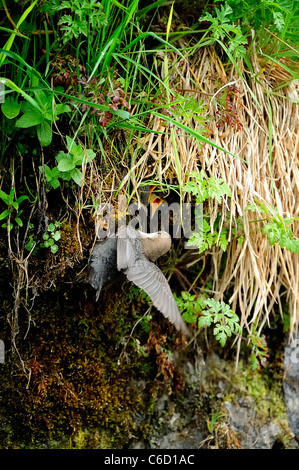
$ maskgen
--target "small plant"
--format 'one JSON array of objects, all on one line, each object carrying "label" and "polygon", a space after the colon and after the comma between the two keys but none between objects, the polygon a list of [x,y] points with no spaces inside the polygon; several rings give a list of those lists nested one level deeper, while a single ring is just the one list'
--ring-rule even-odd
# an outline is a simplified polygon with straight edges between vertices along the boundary
[{"label": "small plant", "polygon": [[205,308],[206,303],[206,299],[202,297],[197,297],[194,295],[192,295],[188,292],[182,290],[180,298],[175,296],[176,300],[179,310],[183,312],[183,317],[186,322],[193,324],[197,322],[198,317],[199,313]]},{"label": "small plant", "polygon": [[[82,103],[80,107],[81,111],[85,112],[88,111],[92,114],[95,114],[99,119],[99,123],[104,129],[107,125],[112,117],[113,113],[117,115],[121,118],[128,119],[130,115],[130,107],[126,99],[126,95],[124,91],[124,86],[123,79],[117,75],[117,71],[116,68],[110,76],[106,76],[99,78],[94,77],[90,79],[86,77],[79,78],[78,81],[83,87],[83,95],[80,97],[91,99],[91,104]],[[92,107],[92,102],[101,107]],[[120,109],[120,107],[124,108],[126,109]]]},{"label": "small plant", "polygon": [[239,324],[239,318],[230,308],[228,304],[226,304],[222,301],[220,302],[213,299],[206,299],[206,308],[202,311],[202,315],[198,319],[198,328],[211,326],[213,324],[215,325],[213,331],[214,336],[220,343],[223,348],[229,336],[230,338],[233,333],[240,335],[242,330]]},{"label": "small plant", "polygon": [[[29,235],[29,240],[24,248],[28,251],[32,251],[33,254],[36,254],[39,248],[49,248],[54,255],[58,250],[58,245],[56,244],[61,238],[61,233],[58,229],[61,224],[57,221],[54,223],[49,223],[47,230],[42,237],[44,241],[41,243],[35,241],[32,234]],[[32,224],[30,228],[34,228]]]},{"label": "small plant", "polygon": [[[51,170],[49,166],[45,164],[44,167],[44,171],[45,177],[48,182],[50,186],[50,187],[55,189],[59,187],[60,185],[59,177],[61,177],[61,173],[58,168],[59,167],[55,166]],[[39,168],[42,173],[42,167],[40,166]]]},{"label": "small plant", "polygon": [[249,361],[251,365],[252,370],[256,371],[260,371],[262,366],[265,368],[267,364],[267,360],[269,356],[267,343],[264,335],[259,336],[254,329],[254,333],[248,336],[248,338],[252,351],[249,357]]},{"label": "small plant", "polygon": [[245,45],[247,45],[247,38],[243,35],[240,25],[236,26],[231,19],[231,15],[233,11],[231,7],[225,3],[224,5],[221,5],[220,10],[216,7],[215,10],[216,16],[212,16],[209,12],[199,18],[199,22],[209,21],[211,24],[207,31],[211,38],[211,44],[218,40],[222,41],[226,40],[229,44],[228,51],[236,60],[238,60],[245,56],[246,52]]},{"label": "small plant", "polygon": [[275,3],[270,0],[262,0],[258,2],[254,0],[238,1],[240,0],[226,0],[226,6],[231,10],[227,12],[232,23],[240,19],[242,20],[242,26],[250,27],[254,27],[256,29],[261,29],[266,26],[272,26],[277,32],[282,32],[285,26],[286,17],[292,13],[292,7],[294,8],[291,2],[283,0],[277,0]]},{"label": "small plant", "polygon": [[216,128],[223,128],[225,124],[226,124],[237,131],[239,131],[243,126],[240,121],[238,115],[238,95],[240,92],[238,88],[233,84],[224,84],[218,79],[220,86],[219,92],[214,95],[217,105],[217,109],[216,113],[217,117]]},{"label": "small plant", "polygon": [[220,232],[217,231],[217,220],[215,223],[212,232],[212,227],[206,218],[203,218],[201,228],[192,235],[187,242],[187,246],[190,246],[198,248],[200,254],[201,253],[209,249],[216,244],[225,252],[228,244],[228,230],[225,226],[221,228]]},{"label": "small plant", "polygon": [[219,411],[216,411],[215,413],[211,415],[211,418],[208,418],[207,421],[207,429],[212,435],[215,428],[216,423],[218,422],[220,418],[227,416]]},{"label": "small plant", "polygon": [[0,215],[0,220],[7,219],[7,222],[3,223],[1,227],[8,228],[9,231],[13,228],[13,222],[14,222],[21,227],[24,225],[20,217],[23,211],[19,209],[20,203],[29,198],[27,195],[23,195],[15,200],[15,188],[12,188],[8,194],[1,190],[0,191],[0,197],[7,206],[7,208]]},{"label": "small plant", "polygon": [[58,53],[51,65],[52,70],[51,77],[53,80],[54,85],[64,87],[65,89],[72,90],[77,86],[80,75],[86,75],[86,68],[82,65],[80,63],[79,59],[74,58],[72,55],[68,54],[64,55]]},{"label": "small plant", "polygon": [[228,184],[224,183],[221,178],[215,178],[214,176],[207,178],[205,173],[202,169],[199,173],[194,171],[189,174],[192,180],[188,181],[183,189],[186,192],[190,192],[194,196],[196,196],[196,204],[202,203],[206,200],[210,198],[216,199],[220,204],[223,196],[226,195],[231,196],[231,192]]},{"label": "small plant", "polygon": [[191,323],[197,323],[198,328],[208,327],[214,324],[213,335],[214,333],[216,339],[220,342],[221,346],[224,347],[228,337],[231,337],[233,333],[239,335],[241,334],[241,328],[239,324],[239,318],[230,308],[230,306],[222,301],[216,301],[212,298],[196,297],[187,292],[182,292],[181,297],[176,299],[179,309],[183,312],[182,315],[185,321]]},{"label": "small plant", "polygon": [[60,185],[59,178],[65,181],[72,180],[81,187],[83,179],[83,175],[77,166],[81,166],[92,161],[96,155],[92,149],[83,149],[80,144],[76,145],[71,137],[66,136],[68,153],[61,151],[55,157],[58,164],[57,166],[51,169],[46,165],[38,167],[42,173],[44,167],[45,176],[49,184],[52,188],[56,188]]},{"label": "small plant", "polygon": [[[183,189],[185,192],[189,192],[196,197],[196,203],[199,204],[210,198],[216,199],[220,203],[224,195],[231,196],[231,192],[229,186],[220,178],[211,177],[207,179],[205,173],[202,169],[199,173],[195,172],[190,173],[192,180],[188,181]],[[212,228],[208,217],[203,217],[198,231],[195,232],[189,239],[187,243],[188,246],[196,246],[201,253],[210,248],[215,244],[217,244],[225,251],[228,244],[228,229],[222,225],[220,232],[217,230],[220,219],[217,218]]]},{"label": "small plant", "polygon": [[64,14],[58,23],[62,32],[62,39],[65,44],[69,42],[74,38],[78,38],[81,34],[87,37],[91,33],[100,29],[108,24],[106,15],[103,11],[103,5],[96,0],[65,0],[61,2],[58,0],[51,0],[51,2],[45,2],[49,5],[45,5],[44,10],[52,14],[57,11],[64,11],[68,10],[70,14]]},{"label": "small plant", "polygon": [[252,223],[261,221],[266,222],[262,228],[262,233],[266,235],[270,245],[272,246],[277,242],[281,248],[285,248],[295,253],[299,253],[299,240],[295,239],[292,231],[290,227],[297,220],[299,220],[299,217],[289,218],[285,218],[281,217],[278,213],[278,209],[274,207],[271,211],[263,204],[256,200],[257,205],[253,204],[249,204],[246,208],[246,210],[256,211],[259,210],[266,215],[266,219],[261,220],[257,221],[252,221]]},{"label": "small plant", "polygon": [[146,332],[149,332],[151,330],[151,326],[150,322],[152,318],[152,315],[150,314],[146,314],[148,315],[144,315],[141,320],[140,323],[141,328]]},{"label": "small plant", "polygon": [[58,250],[58,246],[55,242],[59,241],[61,237],[61,233],[58,229],[59,225],[61,224],[57,221],[54,223],[50,223],[48,227],[46,232],[43,234],[43,238],[44,242],[40,244],[41,249],[42,248],[50,248],[51,251],[54,255]]},{"label": "small plant", "polygon": [[[213,333],[217,341],[224,347],[228,338],[234,335],[241,337],[242,333],[242,329],[239,323],[239,318],[237,314],[231,310],[229,305],[222,301],[216,301],[205,296],[198,297],[183,290],[180,297],[175,296],[178,307],[181,312],[183,317],[186,322],[196,325],[198,329],[213,326]],[[268,347],[264,335],[259,335],[255,329],[247,337],[247,344],[251,349],[251,353],[248,359],[251,365],[252,371],[259,371],[262,367],[266,367],[268,355]]]},{"label": "small plant", "polygon": [[52,94],[47,94],[40,89],[37,88],[33,90],[35,97],[35,99],[24,93],[25,98],[27,96],[29,101],[23,101],[20,105],[17,99],[13,98],[10,98],[2,104],[1,108],[4,115],[9,119],[17,117],[20,111],[23,113],[21,117],[15,121],[15,127],[24,129],[28,128],[35,127],[38,138],[42,146],[49,146],[52,140],[52,133],[51,124],[59,119],[60,114],[71,111],[67,104],[56,104]]}]

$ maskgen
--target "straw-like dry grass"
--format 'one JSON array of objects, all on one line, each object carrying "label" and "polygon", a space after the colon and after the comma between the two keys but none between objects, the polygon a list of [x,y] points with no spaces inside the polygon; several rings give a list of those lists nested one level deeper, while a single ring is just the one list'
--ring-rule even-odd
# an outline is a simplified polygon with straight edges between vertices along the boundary
[{"label": "straw-like dry grass", "polygon": [[[203,48],[196,51],[187,58],[182,71],[181,60],[173,53],[168,54],[169,69],[174,87],[182,96],[195,98],[201,107],[203,99],[207,104],[207,114],[217,118],[217,99],[220,95],[218,77],[222,84],[232,84],[239,90],[236,94],[237,117],[242,126],[239,130],[226,124],[218,129],[214,118],[207,125],[212,130],[211,141],[230,151],[239,159],[208,144],[200,148],[195,138],[177,128],[175,140],[180,162],[180,175],[183,185],[187,180],[189,171],[204,169],[208,175],[223,179],[231,188],[232,196],[220,206],[214,199],[209,202],[209,212],[212,218],[218,213],[222,213],[222,223],[229,218],[231,228],[235,226],[237,217],[241,216],[244,227],[244,241],[241,246],[232,238],[227,250],[228,256],[225,269],[221,276],[218,275],[223,252],[216,246],[211,253],[214,269],[213,289],[215,298],[222,299],[229,288],[233,287],[233,294],[229,300],[233,309],[241,309],[241,326],[249,331],[257,327],[258,334],[269,321],[274,304],[278,305],[282,315],[281,296],[285,294],[290,310],[290,326],[292,331],[296,328],[299,318],[299,255],[280,248],[278,244],[271,246],[261,230],[254,230],[262,225],[251,221],[264,218],[263,214],[246,210],[247,204],[259,201],[271,208],[277,207],[282,217],[298,217],[298,188],[299,180],[298,157],[298,107],[294,103],[298,98],[298,83],[291,81],[287,72],[278,65],[265,64],[262,69],[257,56],[251,54],[253,72],[259,76],[256,81],[240,62],[239,67],[247,83],[232,66],[224,66],[212,48]],[[141,156],[135,155],[134,163],[123,180],[123,188],[130,180],[136,188],[144,178],[155,178],[168,184],[178,171],[169,124],[153,115],[147,126],[156,132],[147,134],[139,144],[144,149]],[[191,118],[184,121],[181,117],[181,122],[194,129],[200,131],[196,122]],[[163,61],[164,55],[161,51],[162,69],[156,63],[156,72],[164,79]],[[277,85],[282,85],[276,93],[271,93]],[[298,228],[293,227],[294,235],[298,237]],[[255,103],[250,88],[257,99]],[[136,151],[132,145],[132,155]]]}]

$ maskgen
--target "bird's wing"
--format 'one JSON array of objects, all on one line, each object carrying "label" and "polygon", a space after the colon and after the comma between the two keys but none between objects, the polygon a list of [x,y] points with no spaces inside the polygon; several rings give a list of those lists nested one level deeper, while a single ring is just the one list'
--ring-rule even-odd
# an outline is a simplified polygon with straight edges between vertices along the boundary
[{"label": "bird's wing", "polygon": [[89,272],[88,281],[97,292],[96,296],[96,300],[98,300],[102,287],[110,280],[112,279],[116,272],[116,249],[117,243],[116,238],[109,238],[104,241],[97,243],[94,248],[90,256],[89,261]]},{"label": "bird's wing", "polygon": [[144,290],[151,299],[154,305],[170,322],[174,324],[177,329],[182,331],[188,337],[190,334],[178,308],[169,285],[165,277],[159,268],[145,258],[137,260],[136,263],[125,271],[127,278],[140,288]]},{"label": "bird's wing", "polygon": [[126,239],[118,237],[117,246],[117,267],[118,271],[126,269],[128,266],[129,261],[128,248],[128,244]]},{"label": "bird's wing", "polygon": [[136,255],[130,240],[130,235],[135,234],[130,227],[122,227],[119,230],[117,240],[117,269],[120,271],[125,269],[135,263]]}]

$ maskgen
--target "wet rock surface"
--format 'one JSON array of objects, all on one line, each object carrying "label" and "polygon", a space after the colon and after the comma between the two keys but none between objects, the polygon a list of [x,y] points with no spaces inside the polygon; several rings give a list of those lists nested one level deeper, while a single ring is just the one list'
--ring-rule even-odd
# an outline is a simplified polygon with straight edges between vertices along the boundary
[{"label": "wet rock surface", "polygon": [[[195,367],[189,361],[185,366],[187,386],[182,396],[178,397],[164,393],[156,402],[149,420],[151,431],[145,440],[133,441],[131,448],[172,449],[225,448],[250,449],[299,448],[296,438],[298,430],[298,415],[296,411],[292,419],[290,404],[298,411],[298,382],[285,382],[277,380],[269,380],[265,373],[250,373],[241,363],[238,371],[233,370],[234,365],[214,354],[207,359],[203,360]],[[292,401],[288,400],[289,391],[292,384]],[[284,395],[287,391],[285,407],[284,401]]]},{"label": "wet rock surface", "polygon": [[284,379],[283,383],[284,397],[287,414],[288,419],[291,431],[293,432],[297,440],[299,441],[299,332],[293,336],[285,348],[284,361]]}]

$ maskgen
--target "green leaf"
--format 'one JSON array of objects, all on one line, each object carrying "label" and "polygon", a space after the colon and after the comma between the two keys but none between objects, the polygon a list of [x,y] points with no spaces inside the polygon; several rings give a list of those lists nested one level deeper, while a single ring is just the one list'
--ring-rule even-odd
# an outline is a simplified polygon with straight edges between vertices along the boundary
[{"label": "green leaf", "polygon": [[37,111],[33,111],[27,112],[16,121],[15,126],[19,128],[29,128],[37,125],[44,121],[44,118],[40,112],[36,110]]},{"label": "green leaf", "polygon": [[30,198],[26,195],[23,195],[19,197],[16,201],[18,205],[23,201],[27,199],[28,199]]},{"label": "green leaf", "polygon": [[60,183],[58,179],[56,178],[52,178],[50,182],[50,185],[54,188],[52,189],[57,189],[60,185]]},{"label": "green leaf", "polygon": [[223,332],[219,332],[221,333],[217,334],[216,338],[220,343],[222,347],[224,347],[226,342],[227,338],[226,334]]},{"label": "green leaf", "polygon": [[37,129],[37,135],[40,142],[42,146],[48,146],[51,144],[52,138],[52,132],[51,127],[48,122],[44,121],[43,121]]},{"label": "green leaf", "polygon": [[32,247],[33,248],[35,244],[34,238],[33,240],[32,235],[30,239],[28,242],[25,246],[25,248],[27,251],[31,251]]},{"label": "green leaf", "polygon": [[291,246],[290,249],[293,253],[299,253],[299,240],[292,240]]},{"label": "green leaf", "polygon": [[[44,167],[44,173],[47,180],[50,181],[52,177],[52,171],[49,166],[45,164]],[[39,169],[42,174],[43,171],[43,167],[41,166],[39,166]]]},{"label": "green leaf", "polygon": [[22,227],[23,225],[23,224],[22,220],[18,217],[16,217],[15,220],[18,225]]},{"label": "green leaf", "polygon": [[[55,189],[60,186],[60,181],[59,183],[58,177],[60,174],[58,167],[54,167],[52,170],[46,165],[44,165],[44,170],[45,176],[49,184]],[[39,169],[42,174],[43,167],[39,165]]]},{"label": "green leaf", "polygon": [[51,222],[48,226],[48,231],[53,232],[55,229],[55,225],[52,223]]},{"label": "green leaf", "polygon": [[11,200],[10,195],[6,194],[4,191],[0,190],[0,198],[6,203],[4,204],[11,205]]},{"label": "green leaf", "polygon": [[[36,108],[31,104],[27,101],[25,101],[21,103],[21,110],[23,113],[24,114],[30,112],[36,112]],[[36,104],[38,107],[37,103]]]},{"label": "green leaf", "polygon": [[37,102],[40,106],[41,109],[45,108],[52,105],[52,97],[45,94],[44,91],[39,88],[34,88],[33,91]]},{"label": "green leaf", "polygon": [[3,113],[8,119],[12,119],[16,117],[19,114],[21,106],[18,102],[17,100],[12,97],[8,96],[5,100],[1,107]]},{"label": "green leaf", "polygon": [[61,235],[60,231],[56,231],[52,236],[55,241],[57,241],[61,239]]},{"label": "green leaf", "polygon": [[285,25],[285,22],[283,14],[281,12],[277,12],[273,11],[273,15],[274,23],[276,27],[279,32],[282,32]]},{"label": "green leaf", "polygon": [[49,234],[48,233],[44,233],[43,235],[43,239],[47,241],[49,238]]},{"label": "green leaf", "polygon": [[55,108],[55,116],[59,116],[58,115],[66,112],[70,112],[71,110],[69,106],[65,104],[57,104]]},{"label": "green leaf", "polygon": [[193,314],[192,312],[186,311],[184,312],[183,312],[182,316],[184,320],[188,323],[195,323],[197,319],[197,315]]},{"label": "green leaf", "polygon": [[207,312],[203,312],[203,315],[199,318],[198,323],[198,328],[209,326],[212,324],[213,320],[213,316]]},{"label": "green leaf", "polygon": [[51,246],[51,251],[54,255],[58,250],[58,246],[55,244]]},{"label": "green leaf", "polygon": [[122,119],[125,120],[129,120],[130,118],[130,113],[128,111],[122,110],[118,109],[120,110],[111,110],[111,114],[115,114],[116,115]]},{"label": "green leaf", "polygon": [[86,149],[85,154],[86,161],[89,162],[93,160],[96,156],[96,153],[91,149]]},{"label": "green leaf", "polygon": [[3,211],[0,215],[0,220],[2,220],[8,217],[10,214],[11,213],[10,210],[6,209],[8,210]]},{"label": "green leaf", "polygon": [[21,210],[17,212],[16,217],[20,217],[20,216],[23,212],[23,210]]},{"label": "green leaf", "polygon": [[3,226],[1,227],[8,228],[8,229],[10,232],[13,227],[13,225],[11,222],[8,227],[7,223],[5,223],[1,225]]},{"label": "green leaf", "polygon": [[75,168],[72,172],[72,179],[80,186],[81,186],[83,177],[82,172],[77,168]]},{"label": "green leaf", "polygon": [[58,164],[58,167],[59,171],[64,172],[70,171],[76,168],[74,167],[76,166],[73,160],[70,156],[66,156],[68,157],[61,158]]}]

